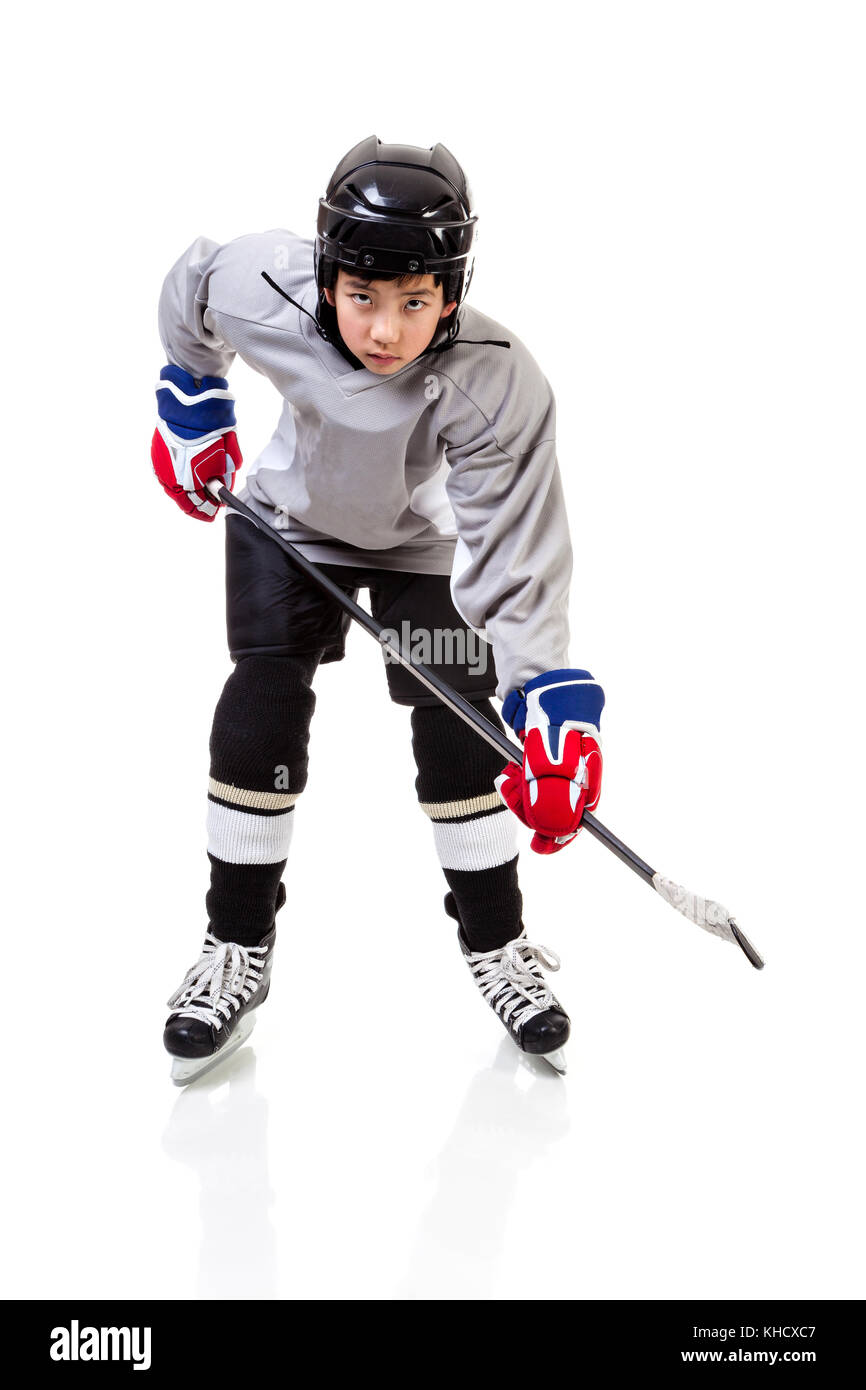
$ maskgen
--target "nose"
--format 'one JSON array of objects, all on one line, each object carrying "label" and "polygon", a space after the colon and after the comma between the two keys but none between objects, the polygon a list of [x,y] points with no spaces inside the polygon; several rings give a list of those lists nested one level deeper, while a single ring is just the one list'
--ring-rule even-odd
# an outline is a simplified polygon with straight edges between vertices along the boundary
[{"label": "nose", "polygon": [[381,346],[386,347],[394,344],[399,336],[394,313],[389,309],[382,307],[376,315],[371,328],[371,335],[374,341]]}]

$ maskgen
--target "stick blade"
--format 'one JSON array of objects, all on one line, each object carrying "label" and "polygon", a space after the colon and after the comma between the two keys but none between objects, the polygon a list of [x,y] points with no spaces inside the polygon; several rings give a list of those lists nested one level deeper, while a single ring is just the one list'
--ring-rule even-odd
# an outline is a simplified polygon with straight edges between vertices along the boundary
[{"label": "stick blade", "polygon": [[760,970],[764,968],[764,961],[753,945],[738,926],[732,917],[729,922],[733,938],[754,968]]},{"label": "stick blade", "polygon": [[714,900],[707,899],[692,892],[674,881],[655,873],[651,882],[661,897],[689,920],[708,932],[738,945],[753,967],[760,970],[764,965],[763,959],[736,923],[728,909]]}]

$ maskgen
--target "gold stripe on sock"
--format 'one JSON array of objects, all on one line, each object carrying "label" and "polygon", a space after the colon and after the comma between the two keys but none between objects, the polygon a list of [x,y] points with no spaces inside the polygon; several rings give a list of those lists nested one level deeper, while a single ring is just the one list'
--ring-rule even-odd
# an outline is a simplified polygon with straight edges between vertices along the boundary
[{"label": "gold stripe on sock", "polygon": [[497,791],[466,799],[462,799],[445,802],[420,802],[421,809],[433,820],[446,819],[452,819],[456,817],[475,814],[497,807],[504,807],[504,802]]},{"label": "gold stripe on sock", "polygon": [[252,807],[256,809],[276,811],[289,809],[296,801],[301,793],[285,793],[267,792],[245,789],[209,778],[208,788],[211,795],[238,806]]}]

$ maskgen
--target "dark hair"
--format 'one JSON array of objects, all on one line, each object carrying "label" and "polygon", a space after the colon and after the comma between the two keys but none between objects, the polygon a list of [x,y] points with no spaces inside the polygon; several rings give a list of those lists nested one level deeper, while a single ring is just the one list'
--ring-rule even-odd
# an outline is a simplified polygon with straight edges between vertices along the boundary
[{"label": "dark hair", "polygon": [[[423,277],[421,273],[414,273],[408,272],[404,273],[383,271],[373,274],[369,274],[352,267],[338,265],[336,269],[338,273],[341,269],[346,275],[359,280],[367,286],[375,281],[388,281],[403,284]],[[433,273],[434,287],[444,286],[443,276],[437,273]],[[336,286],[336,274],[333,286]]]}]

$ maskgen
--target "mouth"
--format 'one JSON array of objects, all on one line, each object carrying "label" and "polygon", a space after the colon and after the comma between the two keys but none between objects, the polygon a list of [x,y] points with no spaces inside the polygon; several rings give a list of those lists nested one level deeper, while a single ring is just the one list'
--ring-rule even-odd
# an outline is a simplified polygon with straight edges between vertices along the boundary
[{"label": "mouth", "polygon": [[368,353],[367,355],[373,360],[383,364],[387,364],[399,360],[397,356],[389,354],[377,353]]}]

